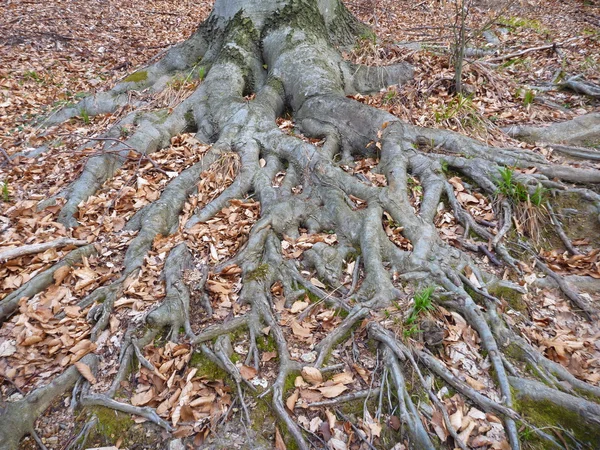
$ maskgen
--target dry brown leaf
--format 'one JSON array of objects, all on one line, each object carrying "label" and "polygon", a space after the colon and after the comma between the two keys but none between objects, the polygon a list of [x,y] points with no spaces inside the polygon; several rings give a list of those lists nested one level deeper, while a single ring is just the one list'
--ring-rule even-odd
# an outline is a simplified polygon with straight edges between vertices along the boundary
[{"label": "dry brown leaf", "polygon": [[275,445],[275,449],[278,450],[287,450],[287,448],[281,435],[279,431],[278,427],[276,427]]},{"label": "dry brown leaf", "polygon": [[357,365],[358,364],[353,364],[352,366],[363,380],[365,383],[369,383],[369,375],[367,371],[363,368]]},{"label": "dry brown leaf", "polygon": [[131,404],[135,406],[141,406],[145,405],[151,401],[154,397],[155,395],[154,391],[152,387],[149,388],[151,389],[148,389],[143,392],[138,393],[132,396],[131,399]]},{"label": "dry brown leaf", "polygon": [[54,281],[55,279],[55,284],[56,286],[60,285],[70,272],[71,268],[69,265],[65,265],[54,271],[53,276]]},{"label": "dry brown leaf", "polygon": [[300,393],[298,389],[295,389],[293,393],[290,395],[286,401],[286,405],[289,410],[293,412],[297,401],[299,398]]},{"label": "dry brown leaf", "polygon": [[321,281],[316,278],[311,278],[310,280],[311,284],[318,287],[322,289],[325,289],[326,287]]},{"label": "dry brown leaf", "polygon": [[337,419],[335,415],[328,409],[326,409],[325,412],[327,419],[330,431],[334,431],[333,430],[335,427]]},{"label": "dry brown leaf", "polygon": [[293,334],[299,337],[306,338],[311,337],[312,333],[310,329],[306,328],[300,324],[299,325],[296,321],[292,321],[291,326]]},{"label": "dry brown leaf", "polygon": [[348,389],[347,387],[342,384],[335,384],[337,385],[326,386],[318,388],[318,390],[322,393],[324,397],[329,398],[333,398],[338,396],[343,392]]},{"label": "dry brown leaf", "polygon": [[317,385],[323,382],[323,377],[319,369],[314,367],[306,366],[302,370],[302,376],[304,380],[313,385]]},{"label": "dry brown leaf", "polygon": [[332,380],[335,383],[349,384],[353,382],[354,382],[354,380],[353,375],[349,372],[344,372],[333,375]]},{"label": "dry brown leaf", "polygon": [[97,381],[90,368],[88,365],[82,362],[79,361],[74,363],[74,365],[82,376],[91,384],[96,384]]},{"label": "dry brown leaf", "polygon": [[308,307],[310,303],[303,301],[297,301],[295,302],[294,302],[291,308],[291,314],[295,314],[302,311]]},{"label": "dry brown leaf", "polygon": [[273,352],[265,352],[263,353],[261,358],[262,362],[267,362],[277,357],[277,352],[275,351],[271,351]]},{"label": "dry brown leaf", "polygon": [[431,424],[436,434],[441,441],[444,442],[446,441],[449,435],[444,422],[442,413],[436,408],[433,412],[431,422]]},{"label": "dry brown leaf", "polygon": [[476,421],[473,420],[467,417],[468,418],[469,422],[465,429],[459,434],[459,438],[464,442],[468,442],[468,440],[473,430],[477,424]]},{"label": "dry brown leaf", "polygon": [[240,372],[240,373],[244,379],[248,380],[252,380],[257,375],[258,371],[254,368],[249,366],[243,365],[239,368]]}]

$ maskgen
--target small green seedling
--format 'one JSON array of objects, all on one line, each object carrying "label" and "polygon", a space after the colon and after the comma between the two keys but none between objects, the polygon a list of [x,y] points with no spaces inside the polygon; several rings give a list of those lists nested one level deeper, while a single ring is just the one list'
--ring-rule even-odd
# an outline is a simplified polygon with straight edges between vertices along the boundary
[{"label": "small green seedling", "polygon": [[412,311],[407,319],[405,323],[412,326],[420,314],[424,312],[431,311],[435,308],[432,303],[432,295],[435,289],[435,286],[430,286],[414,294],[414,306]]},{"label": "small green seedling", "polygon": [[8,184],[5,180],[3,183],[2,181],[2,197],[4,202],[9,202],[10,198]]},{"label": "small green seedling", "polygon": [[530,195],[526,186],[515,180],[513,170],[509,168],[499,168],[500,177],[497,181],[498,185],[498,192],[515,202],[526,202],[530,201],[534,206],[540,206],[543,202],[547,194],[548,190],[539,184],[531,195]]},{"label": "small green seedling", "polygon": [[87,111],[88,110],[86,110],[82,108],[80,111],[80,116],[85,125],[89,125],[90,123],[90,117]]},{"label": "small green seedling", "polygon": [[535,92],[532,90],[527,90],[524,95],[523,102],[524,106],[528,106],[532,104],[534,102],[535,96]]},{"label": "small green seedling", "polygon": [[201,81],[203,81],[206,75],[206,68],[205,66],[201,66],[198,70],[198,79]]}]

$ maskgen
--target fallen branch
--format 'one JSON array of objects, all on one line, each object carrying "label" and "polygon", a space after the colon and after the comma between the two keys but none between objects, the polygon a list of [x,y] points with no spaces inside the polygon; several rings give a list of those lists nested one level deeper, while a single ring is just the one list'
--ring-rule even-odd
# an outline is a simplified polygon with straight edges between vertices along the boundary
[{"label": "fallen branch", "polygon": [[498,56],[484,61],[487,63],[499,62],[518,57],[525,55],[529,53],[551,49],[556,49],[563,46],[568,43],[582,38],[578,36],[566,40],[562,42],[557,42],[536,47],[529,48],[521,50],[516,52]]},{"label": "fallen branch", "polygon": [[0,252],[0,263],[3,263],[9,260],[23,256],[43,252],[50,249],[73,245],[76,246],[83,246],[89,243],[84,240],[80,240],[69,238],[60,238],[53,241],[36,244],[27,245],[7,250],[3,252]]}]

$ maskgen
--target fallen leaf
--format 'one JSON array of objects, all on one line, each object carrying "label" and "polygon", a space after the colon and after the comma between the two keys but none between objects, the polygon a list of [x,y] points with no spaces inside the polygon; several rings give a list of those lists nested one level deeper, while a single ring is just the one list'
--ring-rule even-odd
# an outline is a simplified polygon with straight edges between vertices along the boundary
[{"label": "fallen leaf", "polygon": [[303,301],[297,301],[295,302],[294,302],[291,308],[291,314],[295,314],[302,311],[308,307],[310,303]]},{"label": "fallen leaf", "polygon": [[338,384],[334,385],[321,387],[317,389],[322,393],[324,397],[329,398],[333,398],[338,396],[343,392],[348,389],[347,387],[342,384]]},{"label": "fallen leaf", "polygon": [[251,380],[256,376],[258,372],[255,368],[244,365],[242,365],[240,369],[240,372],[243,378],[247,380]]},{"label": "fallen leaf", "polygon": [[287,448],[279,431],[278,427],[276,427],[275,445],[275,449],[278,450],[287,450]]},{"label": "fallen leaf", "polygon": [[290,395],[286,401],[286,405],[289,410],[293,412],[295,406],[300,394],[298,389],[295,389],[293,393]]},{"label": "fallen leaf", "polygon": [[311,337],[312,333],[310,329],[304,327],[300,324],[295,321],[292,321],[291,326],[293,334],[299,337],[306,338]]},{"label": "fallen leaf", "polygon": [[354,382],[354,379],[352,374],[348,372],[344,372],[333,375],[332,380],[334,383],[339,384],[337,383],[348,384]]},{"label": "fallen leaf", "polygon": [[[131,404],[135,406],[141,406],[145,405],[151,401],[154,397],[155,396],[153,388],[151,388],[143,392],[139,393],[136,394],[131,397]],[[176,425],[176,422],[173,424]]]},{"label": "fallen leaf", "polygon": [[323,382],[323,377],[319,369],[308,366],[303,367],[301,374],[304,380],[314,385],[317,385]]},{"label": "fallen leaf", "polygon": [[74,365],[82,376],[91,384],[95,384],[97,381],[90,368],[88,365],[80,361],[74,363]]}]

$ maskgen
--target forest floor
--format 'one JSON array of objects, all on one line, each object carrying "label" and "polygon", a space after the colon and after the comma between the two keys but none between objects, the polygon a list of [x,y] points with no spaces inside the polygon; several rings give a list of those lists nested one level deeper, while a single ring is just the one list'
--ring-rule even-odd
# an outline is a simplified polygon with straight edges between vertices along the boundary
[{"label": "forest floor", "polygon": [[[41,137],[34,120],[91,92],[104,90],[191,34],[210,11],[212,2],[152,0],[30,1],[4,1],[0,31],[0,254],[14,248],[68,238],[95,244],[97,255],[84,258],[82,264],[55,274],[55,283],[33,302],[23,303],[15,315],[0,328],[0,401],[18,397],[45,383],[92,351],[101,356],[101,368],[94,380],[95,389],[106,389],[117,370],[120,345],[130,324],[137,323],[166,295],[161,273],[168,251],[184,239],[197,258],[214,264],[231,258],[243,245],[260,212],[260,204],[251,198],[232,203],[209,221],[156,240],[139,277],[129,283],[116,305],[109,329],[94,343],[89,338],[88,310],[73,306],[78,300],[121,273],[124,252],[134,234],[122,229],[137,210],[157,199],[169,180],[198,160],[207,149],[189,134],[173,138],[170,146],[144,159],[132,153],[131,160],[98,192],[79,207],[79,228],[68,230],[55,220],[61,203],[38,212],[36,205],[72,182],[95,150],[78,147],[114,123],[117,115],[81,116]],[[504,11],[502,1],[474,8],[467,23],[472,32],[488,22],[497,42],[493,44],[478,33],[468,45],[490,51],[483,57],[468,57],[463,76],[468,95],[452,95],[453,68],[449,62],[455,12],[451,2],[392,0],[346,2],[353,12],[374,28],[377,38],[367,36],[346,52],[347,58],[359,63],[380,65],[406,60],[417,69],[412,83],[356,99],[384,109],[414,125],[451,129],[494,145],[510,145],[535,150],[560,163],[550,148],[514,141],[501,130],[510,125],[559,123],[590,112],[600,112],[600,102],[569,91],[547,88],[558,79],[580,74],[590,81],[600,82],[600,9],[597,2],[549,0],[515,2]],[[157,372],[135,367],[119,395],[136,406],[152,406],[175,427],[174,437],[193,436],[197,444],[213,438],[211,431],[239,412],[234,392],[215,368],[194,364],[196,357],[190,344],[161,342],[142,350]],[[552,284],[537,282],[544,276],[532,259],[524,258],[522,279],[495,265],[484,254],[471,255],[497,276],[514,279],[528,291],[519,298],[503,298],[502,310],[507,320],[547,357],[563,365],[578,378],[600,386],[600,325],[586,321]],[[344,419],[334,417],[337,397],[371,389],[381,361],[361,326],[333,352],[330,364],[343,368],[325,385],[310,391],[297,379],[288,396],[299,423],[315,434],[332,434],[350,448],[368,448]],[[563,219],[567,233],[581,254],[569,256],[560,240],[552,237],[547,212],[529,210],[515,224],[517,231],[533,239],[540,257],[557,273],[600,278],[600,241],[597,222]],[[448,368],[477,390],[497,400],[498,395],[476,332],[457,314],[438,306],[427,316],[444,335],[433,347]],[[274,285],[275,308],[289,338],[291,357],[307,362],[315,359],[314,344],[343,319],[334,310],[321,304],[310,314],[301,315],[311,300],[300,299],[291,309],[284,308],[281,288]],[[498,418],[479,410],[459,394],[448,395],[442,387],[438,392],[471,448],[504,449],[508,445]],[[88,442],[88,447],[160,448],[167,437],[140,418],[119,417],[116,422],[104,411],[106,421]],[[239,271],[235,267],[218,275],[209,274],[207,285],[214,317],[192,312],[192,328],[196,331],[244,312],[246,306],[238,305]],[[69,244],[0,262],[0,300],[76,248]],[[85,421],[84,413],[68,410],[68,399],[61,399],[38,420],[36,430],[48,449],[66,449]],[[183,224],[197,206],[206,204],[234,181],[236,162],[206,172],[179,221]],[[257,387],[266,386],[277,376],[276,353],[265,336],[260,371],[241,364],[249,346],[242,336],[232,347],[244,377]],[[379,417],[373,408],[367,416],[345,411],[374,443],[390,449],[383,437],[399,428],[395,414]],[[407,287],[406,297],[372,320],[398,322],[398,332],[417,345],[428,345],[426,333],[402,329],[405,312],[414,293]],[[153,106],[172,108],[197,87],[198,80],[180,79],[155,98]],[[284,243],[284,256],[296,259],[318,242],[336,243],[336,234],[305,235]],[[450,211],[441,208],[436,220],[442,239],[459,246],[466,232]],[[475,218],[493,223],[492,205],[485,196],[466,192],[459,199]],[[352,169],[377,183],[376,160],[366,160]],[[385,226],[389,237],[402,248],[410,248],[390,220]],[[442,439],[448,436],[440,417],[433,416],[427,426]],[[598,305],[600,291],[583,287],[582,295]],[[458,194],[465,190],[466,181],[457,176],[450,180]],[[352,285],[354,268],[350,263],[345,271],[344,285]],[[48,150],[34,158],[26,152],[46,143]],[[412,202],[418,208],[421,191],[415,179]],[[308,271],[303,274],[321,289],[329,289]],[[280,120],[280,128],[294,132],[292,120]],[[22,441],[22,449],[36,448],[30,436]],[[504,56],[528,49],[535,49],[513,58]],[[67,313],[60,321],[53,316],[62,309]],[[272,437],[280,432],[264,424]],[[239,430],[240,446],[248,437]],[[147,444],[133,445],[145,436]],[[187,394],[188,405],[178,401]],[[9,161],[9,155],[26,153]],[[261,409],[260,401],[250,407]]]}]

